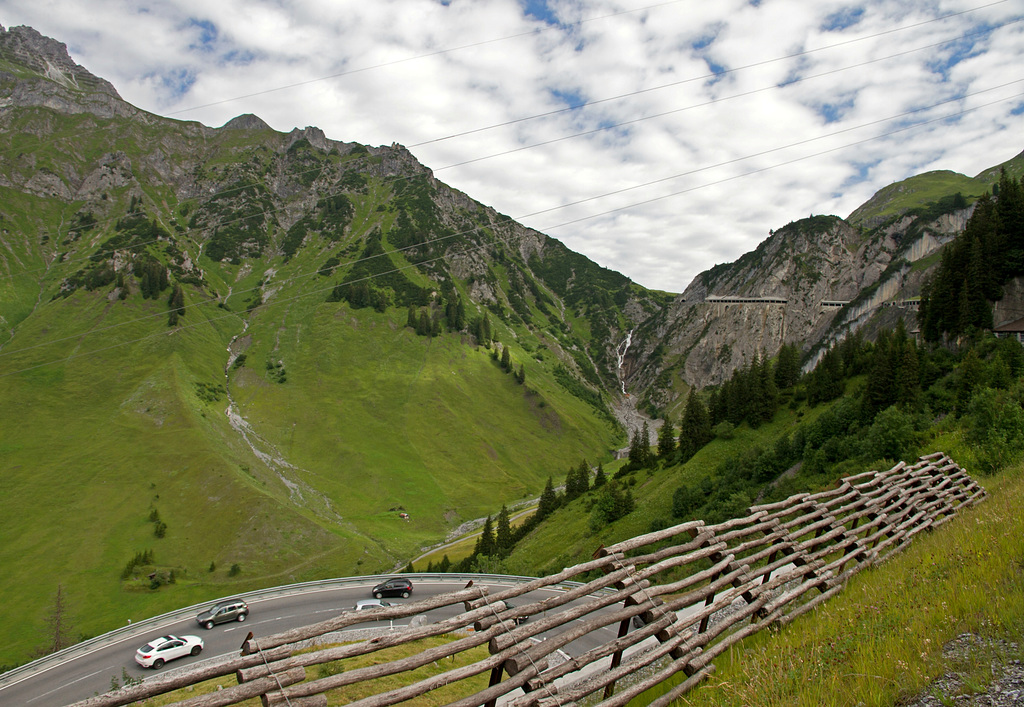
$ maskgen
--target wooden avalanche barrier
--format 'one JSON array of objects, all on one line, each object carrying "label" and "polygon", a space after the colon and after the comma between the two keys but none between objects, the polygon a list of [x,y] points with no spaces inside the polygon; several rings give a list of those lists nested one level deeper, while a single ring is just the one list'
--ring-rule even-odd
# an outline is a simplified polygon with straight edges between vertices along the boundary
[{"label": "wooden avalanche barrier", "polygon": [[[986,491],[943,453],[934,453],[909,466],[901,462],[888,471],[864,473],[842,479],[836,488],[817,494],[798,494],[780,502],[750,507],[748,516],[713,525],[692,521],[598,549],[591,560],[552,575],[496,591],[480,586],[373,611],[374,620],[405,618],[447,606],[461,607],[455,617],[340,646],[334,632],[367,621],[367,612],[344,611],[327,621],[275,635],[247,638],[237,658],[170,677],[157,678],[76,703],[74,707],[114,707],[234,673],[239,684],[174,704],[191,707],[229,706],[258,696],[264,705],[326,705],[328,691],[410,671],[485,645],[485,658],[349,703],[363,707],[380,707],[414,700],[430,691],[486,674],[489,686],[464,689],[467,696],[449,704],[464,707],[504,704],[516,707],[571,705],[582,699],[607,707],[625,704],[644,691],[681,673],[683,680],[651,705],[664,706],[696,687],[715,670],[714,659],[737,642],[769,626],[786,624],[837,594],[854,574],[899,552],[917,533],[949,522],[962,507],[982,501]],[[308,668],[444,635],[455,638],[405,657],[310,679]],[[299,652],[298,647],[320,639],[321,646]],[[334,633],[333,646],[324,635]]]}]

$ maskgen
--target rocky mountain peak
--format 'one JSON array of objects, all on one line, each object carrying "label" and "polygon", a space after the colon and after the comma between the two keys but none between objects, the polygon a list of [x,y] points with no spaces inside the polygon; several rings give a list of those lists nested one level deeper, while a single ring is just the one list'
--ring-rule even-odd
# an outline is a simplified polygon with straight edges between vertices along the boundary
[{"label": "rocky mountain peak", "polygon": [[246,113],[233,118],[223,125],[221,129],[235,129],[260,130],[271,129],[267,123],[257,116],[250,113]]},{"label": "rocky mountain peak", "polygon": [[26,26],[17,26],[8,30],[0,26],[0,57],[13,63],[18,64],[67,89],[82,91],[97,91],[108,94],[113,98],[121,99],[113,85],[106,81],[97,77],[83,67],[72,60],[64,43],[43,35],[33,28]]}]

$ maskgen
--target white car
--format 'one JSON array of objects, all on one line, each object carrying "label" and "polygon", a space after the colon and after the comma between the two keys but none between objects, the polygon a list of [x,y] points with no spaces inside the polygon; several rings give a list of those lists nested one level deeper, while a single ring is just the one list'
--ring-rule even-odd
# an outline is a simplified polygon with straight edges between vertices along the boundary
[{"label": "white car", "polygon": [[180,636],[168,635],[153,640],[142,647],[136,652],[135,659],[140,666],[147,668],[151,667],[155,669],[162,667],[165,663],[174,659],[188,655],[196,656],[200,654],[204,647],[204,641],[197,636],[191,635]]},{"label": "white car", "polygon": [[364,599],[357,602],[354,608],[357,611],[391,606],[394,605],[389,602],[378,599]]}]

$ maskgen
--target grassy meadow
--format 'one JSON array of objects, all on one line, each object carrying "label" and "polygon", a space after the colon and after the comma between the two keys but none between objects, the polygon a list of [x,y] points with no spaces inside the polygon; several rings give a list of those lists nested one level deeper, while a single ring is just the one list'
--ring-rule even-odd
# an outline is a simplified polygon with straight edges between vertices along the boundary
[{"label": "grassy meadow", "polygon": [[[518,347],[511,329],[501,331],[527,372],[524,386],[502,371],[490,354],[455,335],[421,338],[405,327],[405,312],[378,313],[285,292],[255,312],[236,350],[246,354],[244,364],[225,371],[229,341],[243,332],[241,316],[209,303],[190,307],[178,330],[167,329],[165,303],[147,301],[133,308],[100,295],[77,292],[66,299],[44,304],[19,328],[17,342],[5,348],[0,407],[19,413],[6,416],[0,438],[0,493],[6,513],[0,514],[0,595],[20,612],[0,614],[0,665],[22,663],[47,640],[46,622],[59,585],[69,606],[69,638],[76,640],[183,606],[245,590],[324,577],[382,573],[403,565],[463,521],[498,512],[501,505],[537,495],[549,475],[621,444],[617,431],[559,386],[536,359]],[[120,575],[133,556],[149,549],[155,557],[145,571],[174,572],[175,582],[153,589],[135,573],[127,582]],[[226,386],[252,430],[250,437],[260,454],[228,423]],[[154,510],[167,531],[155,537]],[[409,522],[398,518],[399,507],[410,515]]]}]

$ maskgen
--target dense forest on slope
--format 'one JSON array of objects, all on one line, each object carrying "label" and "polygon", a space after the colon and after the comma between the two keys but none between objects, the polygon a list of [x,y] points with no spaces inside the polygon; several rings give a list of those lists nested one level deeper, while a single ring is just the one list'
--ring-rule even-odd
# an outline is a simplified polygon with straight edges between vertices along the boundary
[{"label": "dense forest on slope", "polygon": [[939,266],[928,280],[921,293],[920,316],[922,334],[926,340],[953,339],[977,330],[991,329],[993,325],[991,302],[1002,298],[1004,285],[1012,278],[1024,275],[1024,193],[1019,180],[1010,176],[1004,170],[995,189],[996,199],[987,194],[979,200],[963,234],[952,244],[943,250]]}]

